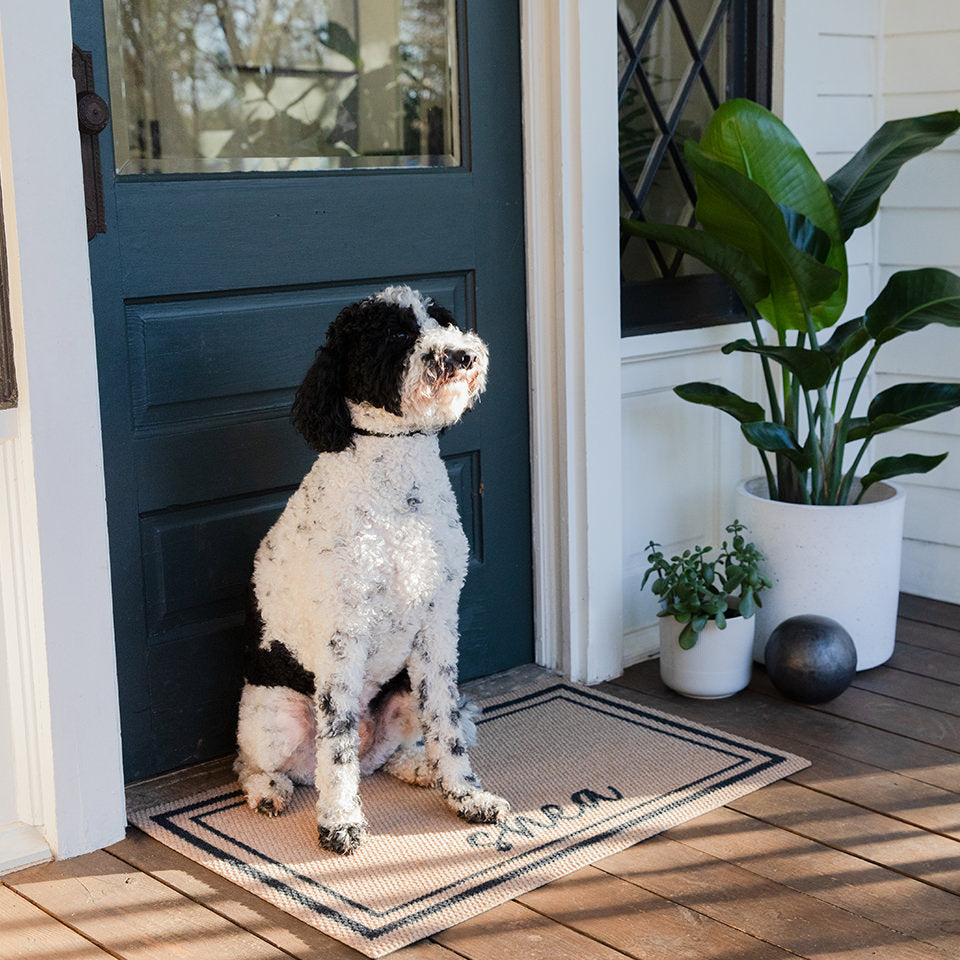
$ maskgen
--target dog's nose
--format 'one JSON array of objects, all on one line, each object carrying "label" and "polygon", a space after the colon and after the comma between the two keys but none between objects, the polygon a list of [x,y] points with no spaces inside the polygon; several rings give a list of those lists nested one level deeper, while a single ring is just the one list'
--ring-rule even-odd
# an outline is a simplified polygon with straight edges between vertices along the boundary
[{"label": "dog's nose", "polygon": [[456,350],[444,354],[443,361],[444,369],[446,373],[453,373],[459,368],[470,369],[474,361],[473,354],[465,350]]}]

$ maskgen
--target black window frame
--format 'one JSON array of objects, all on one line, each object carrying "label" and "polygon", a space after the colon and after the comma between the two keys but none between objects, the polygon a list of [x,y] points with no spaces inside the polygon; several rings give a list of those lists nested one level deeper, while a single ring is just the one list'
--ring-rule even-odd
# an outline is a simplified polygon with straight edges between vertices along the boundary
[{"label": "black window frame", "polygon": [[[621,281],[621,337],[734,323],[746,318],[743,306],[726,282],[715,273],[640,281]],[[726,54],[727,82],[724,90],[715,92],[719,101],[743,96],[769,107],[772,100],[772,0],[726,0]],[[618,13],[619,42],[628,50],[628,64],[620,79],[619,99],[621,103],[639,66],[640,52],[632,47]],[[647,12],[647,26],[668,5],[683,24],[682,0],[653,0]],[[620,186],[622,194],[636,199],[621,169]],[[647,241],[632,237],[633,244]],[[625,240],[621,237],[621,254]]]}]

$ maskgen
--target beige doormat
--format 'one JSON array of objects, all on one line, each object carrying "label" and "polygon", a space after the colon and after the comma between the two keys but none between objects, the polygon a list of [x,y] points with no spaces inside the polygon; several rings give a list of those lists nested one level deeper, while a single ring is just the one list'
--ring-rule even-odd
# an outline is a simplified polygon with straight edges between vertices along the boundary
[{"label": "beige doormat", "polygon": [[369,956],[378,957],[470,917],[808,766],[805,759],[565,682],[546,682],[485,703],[478,744],[470,753],[484,786],[510,799],[514,813],[503,825],[474,826],[458,820],[435,791],[416,788],[380,773],[362,781],[361,794],[370,834],[357,853],[343,858],[316,847],[312,789],[299,788],[288,812],[273,820],[249,810],[237,788],[213,790],[132,814],[131,822],[163,843]]}]

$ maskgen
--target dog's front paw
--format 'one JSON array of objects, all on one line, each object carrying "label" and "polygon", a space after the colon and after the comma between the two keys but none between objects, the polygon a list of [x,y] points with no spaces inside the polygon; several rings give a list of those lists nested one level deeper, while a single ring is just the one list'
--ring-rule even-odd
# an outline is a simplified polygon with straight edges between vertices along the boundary
[{"label": "dog's front paw", "polygon": [[509,815],[510,807],[508,801],[488,791],[477,790],[455,798],[455,810],[460,818],[470,823],[483,824],[492,824],[501,822]]},{"label": "dog's front paw", "polygon": [[340,854],[349,854],[355,851],[363,841],[366,835],[365,823],[340,823],[330,825],[318,824],[318,841],[321,848]]}]

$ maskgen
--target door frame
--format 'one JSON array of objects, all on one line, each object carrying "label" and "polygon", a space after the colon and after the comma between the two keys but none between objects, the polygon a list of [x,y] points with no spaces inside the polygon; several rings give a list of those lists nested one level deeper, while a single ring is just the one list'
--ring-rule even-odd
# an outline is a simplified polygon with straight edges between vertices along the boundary
[{"label": "door frame", "polygon": [[530,395],[536,661],[577,681],[593,683],[619,675],[623,661],[622,610],[622,532],[618,156],[616,0],[521,0],[522,85]]},{"label": "door frame", "polygon": [[[10,468],[0,471],[1,496],[14,507],[16,576],[0,578],[0,608],[25,612],[15,623],[7,613],[0,623],[0,682],[24,694],[10,707],[20,736],[13,778],[22,815],[60,859],[99,848],[124,836],[125,822],[94,330],[73,80],[70,73],[71,27],[69,0],[0,0],[0,159],[21,403],[15,414],[1,418]],[[597,0],[521,0],[521,29],[533,518],[536,660],[578,680],[595,681],[619,674],[622,654],[621,618],[619,328],[616,167],[616,45],[614,0],[601,0],[608,16],[598,16]],[[32,857],[42,859],[46,849],[39,837]],[[70,484],[63,483],[65,463],[71,463]]]}]

